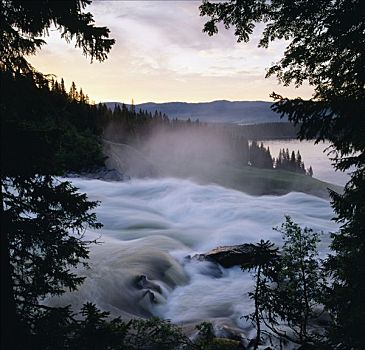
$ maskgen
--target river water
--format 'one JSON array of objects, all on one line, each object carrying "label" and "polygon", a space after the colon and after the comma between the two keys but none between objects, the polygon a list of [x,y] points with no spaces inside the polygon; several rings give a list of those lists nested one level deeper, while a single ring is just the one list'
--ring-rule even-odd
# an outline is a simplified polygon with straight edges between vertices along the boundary
[{"label": "river water", "polygon": [[190,260],[185,257],[223,245],[232,245],[269,239],[280,246],[281,234],[271,228],[281,224],[285,215],[289,215],[302,226],[307,225],[318,231],[323,231],[321,250],[324,254],[328,243],[328,232],[336,230],[336,226],[331,220],[333,213],[328,201],[309,195],[293,192],[283,196],[252,196],[233,190],[214,185],[199,185],[190,181],[172,178],[135,180],[124,182],[110,182],[75,178],[70,180],[92,200],[102,201],[96,211],[98,218],[105,226],[97,232],[87,231],[86,237],[99,239],[102,243],[93,247],[91,252],[90,269],[79,271],[88,278],[77,292],[69,293],[51,303],[60,304],[71,303],[78,309],[86,300],[96,303],[100,308],[125,317],[145,317],[157,315],[177,323],[191,323],[209,319],[214,321],[218,330],[228,326],[244,330],[247,336],[253,331],[251,325],[240,317],[252,311],[252,304],[247,295],[252,287],[252,278],[249,273],[244,273],[237,267],[227,269],[219,268],[209,263]]}]

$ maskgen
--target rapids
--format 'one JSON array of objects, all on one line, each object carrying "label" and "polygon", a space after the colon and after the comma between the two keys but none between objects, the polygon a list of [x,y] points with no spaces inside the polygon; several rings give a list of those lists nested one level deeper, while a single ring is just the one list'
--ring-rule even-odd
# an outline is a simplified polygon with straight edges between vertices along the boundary
[{"label": "rapids", "polygon": [[214,185],[199,185],[190,181],[172,178],[135,180],[127,182],[111,182],[74,178],[68,179],[91,199],[101,201],[96,211],[99,220],[105,226],[97,232],[87,231],[86,238],[97,238],[101,243],[91,248],[90,269],[80,270],[81,274],[88,277],[77,292],[67,293],[59,299],[50,300],[54,304],[70,303],[77,309],[86,301],[91,301],[101,308],[125,317],[143,317],[157,315],[177,323],[191,323],[209,319],[214,321],[241,327],[249,332],[250,325],[240,317],[251,312],[252,306],[247,294],[253,286],[250,273],[244,273],[237,267],[226,269],[216,267],[209,263],[185,259],[189,255],[206,251],[221,245],[232,245],[269,239],[277,244],[281,245],[281,234],[271,228],[282,224],[285,215],[289,215],[302,226],[308,226],[317,231],[323,231],[321,247],[322,254],[326,252],[328,243],[328,233],[337,229],[336,225],[330,220],[333,213],[328,201],[306,194],[292,192],[283,196],[251,196],[241,192]]}]

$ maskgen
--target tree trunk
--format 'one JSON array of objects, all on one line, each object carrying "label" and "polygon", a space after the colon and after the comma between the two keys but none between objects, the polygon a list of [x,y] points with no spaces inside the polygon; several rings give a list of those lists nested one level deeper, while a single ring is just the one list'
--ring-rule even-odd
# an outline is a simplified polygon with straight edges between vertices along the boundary
[{"label": "tree trunk", "polygon": [[259,303],[258,298],[259,300],[260,286],[261,270],[261,266],[258,267],[256,283],[255,298],[255,313],[256,331],[256,337],[254,345],[254,350],[258,349],[259,343],[260,345],[261,331],[260,323],[259,310]]},{"label": "tree trunk", "polygon": [[22,340],[19,331],[18,322],[16,312],[16,307],[14,299],[13,287],[11,269],[9,250],[9,244],[8,235],[10,223],[8,215],[4,211],[4,204],[1,197],[2,204],[1,211],[1,232],[0,236],[1,266],[1,349],[20,349],[20,343]]}]

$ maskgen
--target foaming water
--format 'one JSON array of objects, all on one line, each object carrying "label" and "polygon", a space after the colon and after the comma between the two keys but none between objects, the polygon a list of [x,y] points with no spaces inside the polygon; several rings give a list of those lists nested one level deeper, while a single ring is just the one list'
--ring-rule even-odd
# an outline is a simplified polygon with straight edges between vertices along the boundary
[{"label": "foaming water", "polygon": [[328,201],[301,193],[292,193],[282,196],[253,196],[215,185],[199,185],[187,180],[174,179],[138,180],[127,182],[106,182],[98,180],[87,180],[78,178],[70,180],[92,200],[98,200],[102,202],[96,210],[98,218],[105,226],[97,233],[88,232],[89,236],[101,234],[103,244],[92,247],[91,260],[91,269],[82,271],[88,278],[78,292],[68,294],[61,299],[77,306],[88,300],[116,315],[121,314],[127,317],[157,315],[170,319],[175,322],[192,322],[210,319],[227,319],[242,327],[249,327],[240,317],[250,312],[252,306],[247,294],[252,286],[251,276],[237,268],[225,269],[214,266],[210,263],[184,259],[188,255],[203,252],[221,245],[233,245],[269,239],[277,244],[281,245],[281,234],[271,228],[282,224],[285,215],[289,215],[302,226],[309,226],[318,231],[323,231],[323,250],[326,250],[328,232],[336,230],[335,224],[330,221],[333,213]]}]

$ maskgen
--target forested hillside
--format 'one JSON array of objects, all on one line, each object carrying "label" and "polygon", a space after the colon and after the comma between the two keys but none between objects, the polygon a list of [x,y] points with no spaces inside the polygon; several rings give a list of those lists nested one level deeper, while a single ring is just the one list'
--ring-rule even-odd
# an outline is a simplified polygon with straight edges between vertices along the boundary
[{"label": "forested hillside", "polygon": [[[203,122],[209,122],[232,123],[240,125],[245,125],[261,123],[280,122],[286,122],[287,118],[280,119],[278,115],[272,111],[270,107],[273,103],[262,101],[223,101],[218,101],[195,103],[178,102],[156,103],[147,103],[137,104],[135,108],[145,110],[152,113],[157,110],[168,115],[172,118],[178,118],[184,120],[190,119],[194,120],[198,119]],[[113,109],[115,105],[121,105],[121,103],[113,102],[107,102],[105,103],[109,108]]]},{"label": "forested hillside", "polygon": [[33,172],[46,173],[53,169],[58,169],[59,174],[66,170],[80,170],[102,165],[104,158],[101,145],[101,138],[103,117],[102,112],[98,107],[89,103],[88,98],[82,91],[78,92],[73,84],[69,92],[66,91],[63,81],[59,82],[37,75],[37,79],[29,75],[14,74],[10,71],[1,70],[2,92],[2,122],[1,151],[3,163],[3,172],[7,174],[18,174],[22,172],[28,174]]},{"label": "forested hillside", "polygon": [[[165,141],[166,153],[161,150],[160,157],[164,157],[166,162],[174,163],[170,153],[172,149],[182,149],[179,156],[175,151],[174,157],[181,162],[189,161],[193,163],[199,160],[216,158],[216,162],[241,167],[249,166],[270,169],[279,169],[304,174],[310,173],[306,170],[299,151],[295,153],[286,149],[275,157],[270,153],[270,149],[265,147],[263,143],[258,144],[255,140],[251,142],[247,135],[260,135],[259,130],[265,129],[266,124],[261,124],[241,127],[218,123],[203,123],[198,120],[181,120],[177,118],[171,119],[167,115],[155,110],[154,114],[141,109],[137,111],[134,105],[130,106],[116,104],[112,110],[101,104],[98,109],[103,117],[104,123],[103,137],[109,141],[132,145],[146,154],[153,153],[156,142],[149,143],[151,139],[158,139],[162,145]],[[168,141],[171,147],[167,146]]]}]

